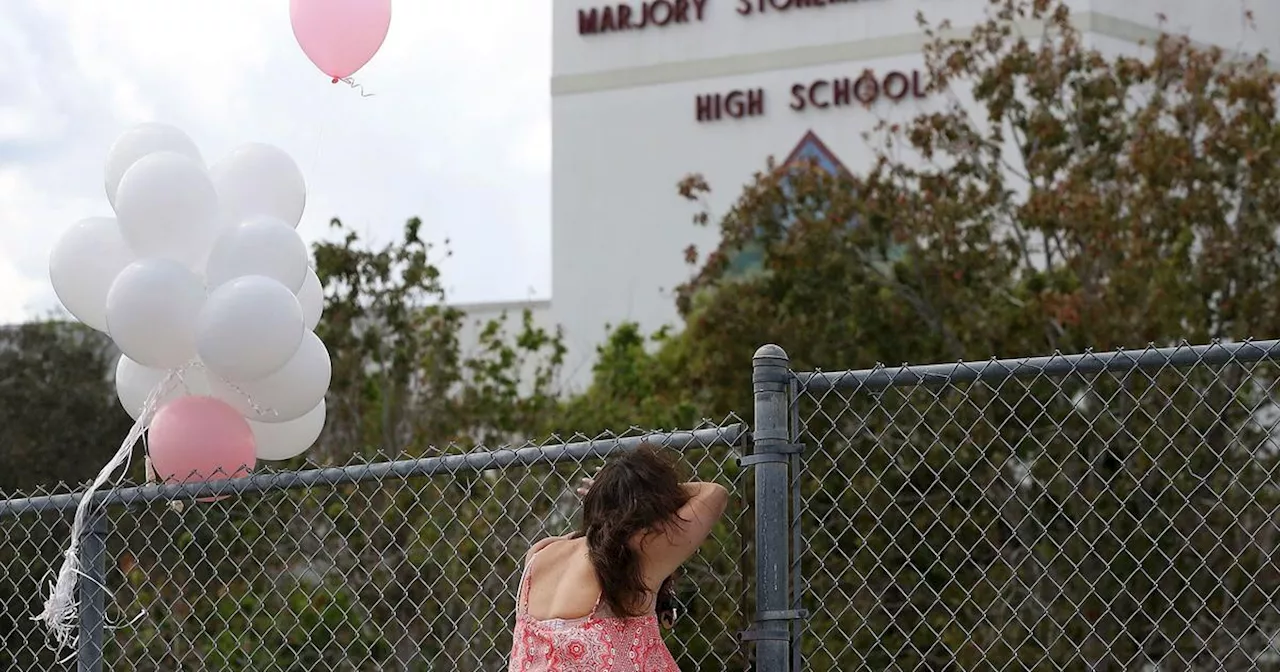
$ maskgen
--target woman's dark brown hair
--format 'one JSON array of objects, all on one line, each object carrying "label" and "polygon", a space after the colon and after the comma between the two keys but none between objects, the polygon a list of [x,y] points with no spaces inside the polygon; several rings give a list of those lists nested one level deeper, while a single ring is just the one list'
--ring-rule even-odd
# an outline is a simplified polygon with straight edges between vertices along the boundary
[{"label": "woman's dark brown hair", "polygon": [[614,458],[600,470],[584,497],[582,535],[586,537],[590,560],[601,584],[603,601],[617,617],[643,616],[650,591],[643,577],[639,554],[632,543],[651,535],[669,533],[670,526],[681,524],[677,513],[689,502],[690,496],[682,485],[682,478],[672,461],[651,445],[644,445],[634,451]]}]

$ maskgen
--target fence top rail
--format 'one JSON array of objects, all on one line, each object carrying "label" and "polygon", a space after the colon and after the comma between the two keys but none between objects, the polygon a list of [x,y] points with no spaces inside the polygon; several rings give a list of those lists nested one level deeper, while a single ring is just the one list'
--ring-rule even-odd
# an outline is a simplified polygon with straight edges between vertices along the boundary
[{"label": "fence top rail", "polygon": [[[471,452],[459,454],[293,471],[255,473],[244,477],[215,481],[162,485],[144,485],[94,493],[95,502],[105,505],[134,505],[155,502],[258,493],[322,486],[330,487],[386,479],[401,479],[467,471],[475,472],[511,466],[531,466],[600,457],[635,449],[646,443],[679,450],[717,446],[737,446],[749,435],[743,422],[729,425],[686,431],[648,433],[640,435]],[[56,510],[74,510],[84,494],[77,492],[56,495],[0,500],[0,518],[28,513]]]},{"label": "fence top rail", "polygon": [[869,369],[832,372],[804,372],[795,374],[802,389],[811,393],[838,389],[872,392],[903,386],[936,386],[977,381],[996,382],[1007,379],[1041,376],[1058,377],[1073,374],[1089,374],[1110,371],[1145,370],[1188,367],[1199,364],[1220,365],[1231,363],[1247,363],[1280,358],[1280,340],[1266,340],[1193,346],[1186,344],[1171,347],[1138,349],[1033,357],[911,366],[887,367],[882,365]]}]

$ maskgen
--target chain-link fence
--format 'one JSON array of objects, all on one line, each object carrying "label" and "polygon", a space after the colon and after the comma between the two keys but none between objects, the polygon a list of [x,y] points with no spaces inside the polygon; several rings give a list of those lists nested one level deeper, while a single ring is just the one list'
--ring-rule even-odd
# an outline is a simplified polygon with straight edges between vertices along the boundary
[{"label": "chain-link fence", "polygon": [[[291,472],[260,472],[248,478],[209,484],[132,487],[99,494],[107,512],[84,539],[79,651],[50,650],[48,635],[30,617],[39,612],[68,535],[78,495],[69,491],[0,502],[0,669],[17,672],[62,670],[179,671],[339,671],[506,670],[517,585],[524,554],[537,539],[571,530],[578,514],[577,481],[610,454],[646,442],[681,451],[692,477],[724,483],[737,499],[702,551],[684,567],[676,590],[683,614],[665,638],[683,670],[746,669],[750,662],[737,633],[749,626],[751,573],[750,480],[738,463],[747,435],[745,427],[732,417],[727,422],[691,431],[549,442],[517,449],[454,451],[389,461]],[[229,494],[223,501],[199,503],[192,499]]]},{"label": "chain-link fence", "polygon": [[1275,391],[1280,342],[1268,341],[841,372],[796,374],[791,401],[793,441],[802,445],[800,591],[809,610],[801,644],[806,670],[1280,670],[1280,496]]},{"label": "chain-link fence", "polygon": [[[1280,670],[1280,407],[1274,401],[1280,340],[823,373],[794,373],[780,347],[763,346],[753,362],[755,405],[750,436],[737,420],[692,431],[614,437],[267,474],[213,484],[118,489],[100,496],[112,504],[80,550],[88,568],[83,587],[80,650],[52,651],[32,621],[68,533],[74,493],[0,502],[0,669],[28,672],[51,670],[505,670],[521,558],[535,539],[569,530],[576,514],[575,480],[609,454],[647,441],[683,451],[696,476],[732,486],[731,513],[685,572],[679,595],[685,615],[666,639],[684,670],[1135,670]],[[231,494],[224,502],[197,504],[190,499]]]}]

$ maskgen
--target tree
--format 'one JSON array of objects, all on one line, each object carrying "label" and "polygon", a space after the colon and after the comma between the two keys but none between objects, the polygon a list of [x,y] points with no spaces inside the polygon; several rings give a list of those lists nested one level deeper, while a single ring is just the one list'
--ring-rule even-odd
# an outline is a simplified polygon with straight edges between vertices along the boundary
[{"label": "tree", "polygon": [[413,219],[406,224],[402,239],[375,249],[363,246],[357,235],[335,219],[331,224],[340,236],[339,243],[321,242],[315,248],[316,267],[326,291],[325,314],[319,333],[332,355],[334,370],[323,456],[343,460],[371,449],[392,455],[421,454],[440,446],[466,446],[522,440],[538,430],[555,404],[555,387],[564,352],[561,336],[536,326],[526,310],[513,333],[508,331],[506,315],[478,327],[479,341],[474,352],[464,352],[458,337],[468,317],[447,302],[438,267],[432,263],[432,246],[420,238],[421,221]]},{"label": "tree", "polygon": [[[127,549],[134,554],[120,565],[120,606],[144,605],[153,619],[146,631],[119,639],[123,659],[139,670],[216,669],[422,669],[453,664],[463,669],[498,669],[505,665],[505,646],[478,646],[479,639],[508,630],[512,611],[508,578],[518,570],[519,544],[559,530],[558,490],[548,489],[546,469],[480,475],[470,472],[238,498],[233,504],[193,507],[181,520],[160,509],[136,513]],[[552,393],[563,351],[559,335],[537,327],[527,312],[518,322],[502,317],[478,326],[478,347],[464,352],[459,335],[469,317],[447,303],[433,249],[420,236],[420,221],[406,223],[401,240],[375,247],[334,219],[335,240],[315,244],[315,267],[325,292],[325,312],[318,331],[334,363],[325,430],[317,446],[288,466],[305,467],[307,460],[329,465],[431,456],[521,445],[550,425],[559,400]]]},{"label": "tree", "polygon": [[0,452],[0,463],[8,466],[0,472],[0,493],[27,492],[60,484],[75,485],[91,479],[115,448],[111,437],[124,437],[132,423],[120,406],[112,382],[117,354],[108,336],[73,322],[41,321],[5,327],[0,333]]},{"label": "tree", "polygon": [[[822,170],[768,167],[721,220],[722,242],[682,291],[680,306],[692,330],[712,321],[724,344],[733,341],[733,364],[769,330],[783,334],[801,363],[856,367],[867,363],[986,357],[993,352],[1022,352],[1275,333],[1280,318],[1273,219],[1277,198],[1274,74],[1265,59],[1194,46],[1186,37],[1166,35],[1139,56],[1108,56],[1084,45],[1064,3],[992,0],[993,17],[962,40],[943,38],[946,21],[933,28],[921,18],[931,40],[925,51],[931,96],[948,104],[902,125],[882,124],[871,139],[878,148],[872,168],[860,175],[833,176]],[[765,244],[767,276],[744,282],[725,278],[734,253],[749,244]],[[1015,34],[1014,19],[1044,20],[1048,35],[1038,44]],[[743,310],[737,320],[726,312],[739,301],[776,305],[775,320],[758,320],[758,310]],[[909,257],[891,266],[875,262],[893,242],[909,244]],[[746,343],[725,324],[764,323]],[[710,188],[693,175],[680,186],[694,200]],[[708,288],[735,295],[733,300],[697,301]]]},{"label": "tree", "polygon": [[591,385],[581,394],[565,400],[557,417],[557,431],[592,434],[605,431],[620,432],[636,427],[649,429],[662,428],[672,429],[693,427],[710,415],[702,413],[705,408],[693,400],[698,395],[685,384],[681,372],[689,361],[683,347],[687,340],[664,329],[647,337],[636,323],[624,323],[610,330],[604,343],[598,346]]}]

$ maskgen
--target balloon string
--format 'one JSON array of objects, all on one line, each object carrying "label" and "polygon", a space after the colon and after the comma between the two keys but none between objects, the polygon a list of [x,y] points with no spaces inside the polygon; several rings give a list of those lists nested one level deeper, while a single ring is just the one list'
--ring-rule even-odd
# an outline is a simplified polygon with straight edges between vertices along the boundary
[{"label": "balloon string", "polygon": [[[257,402],[255,398],[238,385],[220,376],[217,378],[232,391],[240,397],[250,409],[255,417],[249,419],[261,421],[264,417],[277,417],[280,415],[277,410],[263,406]],[[209,372],[210,377],[218,374]]]},{"label": "balloon string", "polygon": [[343,82],[353,89],[357,90],[362,98],[372,97],[377,94],[370,93],[366,93],[363,86],[358,83],[351,77],[346,77],[344,78],[334,79],[333,83]]},{"label": "balloon string", "polygon": [[185,366],[170,371],[167,376],[150,391],[136,420],[116,452],[83,493],[76,509],[68,543],[63,555],[63,563],[48,587],[49,592],[41,612],[31,619],[43,623],[52,637],[51,646],[72,648],[77,644],[79,606],[77,585],[86,575],[81,568],[80,548],[83,537],[93,518],[102,514],[106,502],[95,502],[94,494],[101,488],[112,489],[108,482],[115,480],[117,474],[124,476],[131,461],[134,446],[145,436],[146,428],[156,412],[159,400],[178,384],[183,384]]},{"label": "balloon string", "polygon": [[255,416],[247,419],[258,420],[264,417],[279,417],[279,412],[274,409],[262,406],[254,397],[237,384],[226,378],[212,371],[200,360],[193,360],[182,368],[173,372],[182,384],[187,395],[195,393],[182,375],[187,371],[197,370],[202,372],[207,379],[216,379],[241,398]]},{"label": "balloon string", "polygon": [[[69,542],[63,554],[63,564],[47,585],[49,592],[42,609],[32,620],[42,622],[51,636],[51,648],[74,648],[78,643],[78,622],[80,611],[77,587],[82,579],[98,582],[81,569],[80,547],[85,533],[93,518],[102,514],[106,501],[95,502],[95,493],[100,489],[112,489],[110,482],[127,473],[135,445],[140,441],[144,444],[145,477],[148,482],[160,482],[150,460],[146,430],[158,410],[160,401],[181,387],[187,394],[193,393],[185,374],[194,370],[203,370],[207,376],[214,375],[197,359],[171,371],[149,392],[137,419],[113,456],[81,496],[73,521]],[[278,415],[277,411],[263,407],[240,387],[222,379],[236,393],[241,396],[256,416]],[[122,627],[129,627],[144,616],[144,611]],[[176,500],[170,504],[176,511],[182,511],[182,506]],[[121,626],[109,623],[112,628]]]}]

